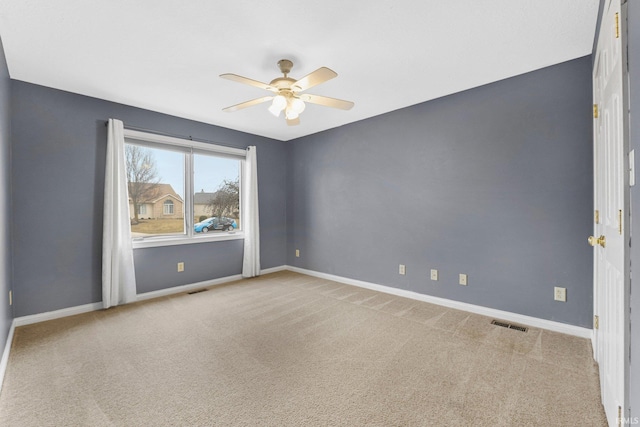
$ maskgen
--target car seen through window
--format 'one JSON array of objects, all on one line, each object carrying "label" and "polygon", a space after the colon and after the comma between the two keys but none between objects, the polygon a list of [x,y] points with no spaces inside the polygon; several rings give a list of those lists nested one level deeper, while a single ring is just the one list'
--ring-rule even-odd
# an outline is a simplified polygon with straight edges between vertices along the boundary
[{"label": "car seen through window", "polygon": [[232,218],[220,217],[210,217],[194,225],[194,231],[197,233],[207,233],[211,231],[233,231],[237,228],[237,224],[236,220]]}]

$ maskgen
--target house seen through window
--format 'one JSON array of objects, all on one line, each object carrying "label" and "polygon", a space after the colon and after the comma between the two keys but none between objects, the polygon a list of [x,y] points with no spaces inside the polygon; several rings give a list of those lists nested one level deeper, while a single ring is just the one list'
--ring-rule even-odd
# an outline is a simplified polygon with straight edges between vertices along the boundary
[{"label": "house seen through window", "polygon": [[240,175],[243,158],[238,155],[231,155],[206,149],[207,145],[199,144],[196,148],[183,145],[159,144],[148,141],[135,140],[126,138],[125,149],[131,230],[133,241],[157,237],[177,237],[198,238],[206,236],[213,238],[217,235],[230,234],[241,230],[240,210],[240,196],[241,188]]}]

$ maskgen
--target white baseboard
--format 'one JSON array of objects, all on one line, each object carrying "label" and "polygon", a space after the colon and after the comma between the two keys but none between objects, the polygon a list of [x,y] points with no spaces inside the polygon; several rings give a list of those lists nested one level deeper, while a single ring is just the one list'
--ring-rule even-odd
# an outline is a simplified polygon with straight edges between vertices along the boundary
[{"label": "white baseboard", "polygon": [[0,360],[0,392],[1,392],[7,367],[14,333],[15,329],[15,321],[13,321],[10,328],[7,338],[6,344]]},{"label": "white baseboard", "polygon": [[[15,327],[27,325],[93,311],[99,310],[103,308],[102,302],[98,302],[42,313],[18,317],[13,320]],[[213,286],[242,279],[242,275],[235,275],[222,278],[199,282],[140,294],[137,295],[136,301],[140,301],[188,291],[205,287]],[[284,266],[269,270],[277,271],[284,270]]]},{"label": "white baseboard", "polygon": [[175,294],[218,285],[242,279],[242,275],[234,275],[210,280],[168,288],[150,292],[139,294],[138,293],[136,301],[141,301]]},{"label": "white baseboard", "polygon": [[[218,285],[235,281],[242,279],[242,274],[236,275],[189,284],[169,288],[145,293],[137,295],[136,301],[140,301],[174,294]],[[286,270],[286,266],[280,266],[262,270],[260,274],[267,274]]]},{"label": "white baseboard", "polygon": [[519,314],[462,302],[428,295],[415,292],[343,277],[304,269],[292,266],[286,266],[286,269],[295,272],[347,284],[417,300],[473,313],[534,327],[553,331],[588,339],[592,339],[592,330],[587,328],[562,323]]},{"label": "white baseboard", "polygon": [[41,322],[70,316],[98,310],[103,308],[102,302],[98,302],[77,306],[71,307],[53,311],[18,317],[14,319],[14,325],[17,327]]},{"label": "white baseboard", "polygon": [[273,273],[287,270],[287,266],[285,265],[280,266],[261,270],[261,275]]}]

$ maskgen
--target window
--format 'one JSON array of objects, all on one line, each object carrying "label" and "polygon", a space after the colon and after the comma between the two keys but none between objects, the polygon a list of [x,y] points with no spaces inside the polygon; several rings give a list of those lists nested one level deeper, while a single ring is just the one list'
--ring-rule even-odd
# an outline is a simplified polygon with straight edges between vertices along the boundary
[{"label": "window", "polygon": [[170,200],[166,200],[163,205],[163,211],[164,215],[173,215],[174,211],[174,205],[172,201]]},{"label": "window", "polygon": [[125,148],[131,222],[131,231],[135,247],[156,246],[242,238],[240,194],[242,190],[241,171],[246,154],[245,150],[163,136],[125,129]]},{"label": "window", "polygon": [[[194,158],[194,176],[195,188],[200,190],[193,193],[194,213],[194,220],[198,223],[207,218],[215,218],[218,224],[215,228],[215,232],[230,230],[228,226],[230,224],[237,229],[240,225],[240,161],[224,158],[206,153],[195,153]],[[200,232],[196,226],[195,231]]]},{"label": "window", "polygon": [[[130,213],[138,213],[132,214],[131,223],[132,238],[141,239],[156,236],[186,236],[184,220],[185,152],[177,150],[170,146],[134,143],[130,143],[125,137],[125,153],[128,185]],[[141,213],[143,208],[146,212],[143,218]]]}]

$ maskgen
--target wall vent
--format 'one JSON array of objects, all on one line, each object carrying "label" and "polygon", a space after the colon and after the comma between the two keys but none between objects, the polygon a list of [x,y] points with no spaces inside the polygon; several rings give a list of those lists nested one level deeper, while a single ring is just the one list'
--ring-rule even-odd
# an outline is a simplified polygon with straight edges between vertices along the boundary
[{"label": "wall vent", "polygon": [[194,290],[187,293],[190,295],[198,293],[204,292],[208,290],[207,288],[203,288],[203,289]]},{"label": "wall vent", "polygon": [[512,324],[511,324],[496,320],[491,320],[491,324],[502,327],[519,331],[523,332],[527,332],[528,328],[523,326]]}]

